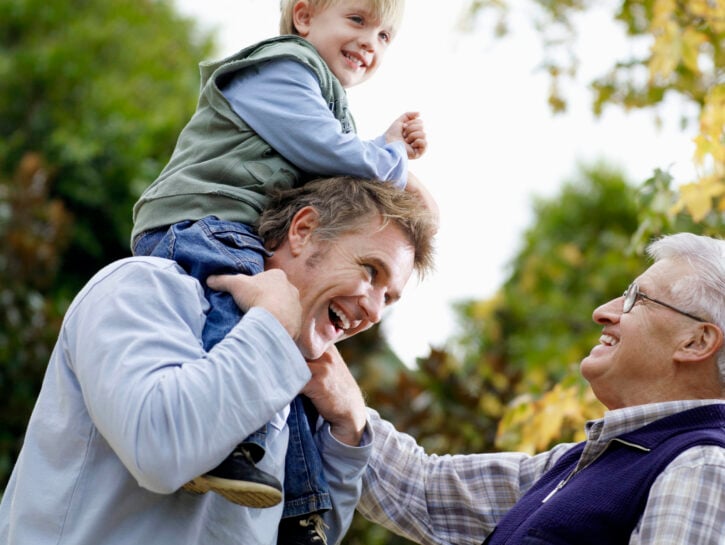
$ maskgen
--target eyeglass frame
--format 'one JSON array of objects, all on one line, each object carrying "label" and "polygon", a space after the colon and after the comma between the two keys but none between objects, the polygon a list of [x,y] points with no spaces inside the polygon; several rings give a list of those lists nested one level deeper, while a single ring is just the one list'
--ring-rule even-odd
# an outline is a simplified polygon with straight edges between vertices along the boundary
[{"label": "eyeglass frame", "polygon": [[[640,291],[637,282],[632,282],[623,293],[624,301],[623,300],[622,314],[629,313],[635,305],[638,299],[641,298],[663,306],[680,314],[702,323],[708,323],[709,321],[696,316],[669,304],[651,297]],[[630,296],[633,291],[634,295]]]}]

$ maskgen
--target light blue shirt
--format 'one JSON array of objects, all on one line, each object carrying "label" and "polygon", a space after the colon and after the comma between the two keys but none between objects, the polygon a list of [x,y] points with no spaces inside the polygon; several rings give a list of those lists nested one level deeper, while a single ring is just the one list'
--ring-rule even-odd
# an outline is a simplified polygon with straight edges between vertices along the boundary
[{"label": "light blue shirt", "polygon": [[[264,309],[252,308],[226,338],[207,353],[202,348],[200,339],[208,305],[199,284],[173,262],[157,258],[129,258],[115,262],[99,272],[78,295],[66,314],[30,423],[21,452],[0,505],[0,542],[4,545],[144,545],[255,544],[274,545],[283,504],[267,509],[243,508],[213,493],[197,496],[179,489],[184,483],[220,463],[238,442],[267,422],[271,422],[267,453],[258,466],[283,481],[288,432],[286,424],[287,406],[311,376],[306,363],[282,325]],[[324,424],[316,435],[335,508],[326,515],[330,543],[338,542],[351,520],[360,491],[360,478],[370,453],[370,444],[353,448],[338,442]]]},{"label": "light blue shirt", "polygon": [[302,64],[293,60],[279,59],[239,72],[221,91],[236,113],[273,148],[290,162],[305,172],[320,176],[346,175],[384,180],[394,180],[401,189],[406,186],[408,161],[405,145],[398,141],[386,144],[383,134],[374,140],[361,140],[356,133],[343,133],[341,126],[322,97],[319,82],[313,72]]}]

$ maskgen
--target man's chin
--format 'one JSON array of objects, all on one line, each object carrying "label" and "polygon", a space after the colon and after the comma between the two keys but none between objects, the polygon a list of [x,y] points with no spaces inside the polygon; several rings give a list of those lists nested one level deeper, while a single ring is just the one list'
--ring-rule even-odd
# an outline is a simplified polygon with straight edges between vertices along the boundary
[{"label": "man's chin", "polygon": [[308,342],[298,346],[304,358],[308,361],[312,361],[321,357],[334,343],[332,342],[324,342],[318,339],[317,342]]}]

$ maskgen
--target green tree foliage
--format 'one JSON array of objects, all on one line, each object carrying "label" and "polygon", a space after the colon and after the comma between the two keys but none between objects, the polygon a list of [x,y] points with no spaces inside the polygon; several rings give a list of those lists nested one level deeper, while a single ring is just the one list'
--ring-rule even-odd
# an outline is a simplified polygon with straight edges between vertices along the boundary
[{"label": "green tree foliage", "polygon": [[169,1],[151,0],[0,0],[0,251],[0,422],[0,490],[6,481],[37,393],[68,300],[97,269],[116,258],[128,255],[132,204],[145,186],[153,180],[170,155],[181,127],[192,113],[198,92],[199,81],[196,64],[211,53],[210,39],[196,35],[192,23],[175,14]]},{"label": "green tree foliage", "polygon": [[[672,221],[678,213],[687,212],[697,223],[704,223],[721,232],[725,226],[725,3],[721,1],[697,0],[616,0],[604,3],[590,0],[530,0],[525,4],[532,9],[535,28],[541,33],[543,43],[541,64],[551,77],[549,103],[554,112],[566,111],[567,101],[563,83],[577,75],[579,60],[576,49],[577,17],[583,13],[596,10],[611,13],[612,18],[621,24],[631,45],[625,58],[618,59],[589,83],[593,92],[592,109],[599,116],[606,106],[620,107],[625,110],[648,108],[659,110],[666,97],[677,97],[685,106],[680,121],[683,127],[696,127],[693,163],[697,170],[697,178],[684,185],[677,191],[663,191],[658,198],[667,201],[668,206],[660,212],[663,224]],[[478,14],[488,16],[492,10],[499,15],[497,27],[500,36],[508,32],[508,11],[514,3],[508,0],[470,0],[468,22]],[[659,234],[643,231],[644,235]]]},{"label": "green tree foliage", "polygon": [[69,248],[63,256],[61,280],[73,289],[106,262],[128,254],[132,204],[142,189],[154,179],[169,156],[179,130],[193,109],[199,85],[196,63],[210,52],[210,41],[195,37],[192,23],[176,15],[169,0],[55,0],[0,0],[0,161],[0,172],[12,173],[26,152],[40,153],[56,173],[52,196],[60,198],[74,218]]},{"label": "green tree foliage", "polygon": [[28,154],[23,158],[13,179],[0,179],[0,300],[3,311],[0,315],[0,419],[4,423],[0,429],[0,482],[3,483],[10,470],[19,446],[18,441],[25,429],[30,407],[36,396],[39,381],[42,376],[59,323],[62,311],[46,295],[58,270],[60,256],[68,241],[69,213],[59,199],[49,199],[50,173],[38,155]]}]

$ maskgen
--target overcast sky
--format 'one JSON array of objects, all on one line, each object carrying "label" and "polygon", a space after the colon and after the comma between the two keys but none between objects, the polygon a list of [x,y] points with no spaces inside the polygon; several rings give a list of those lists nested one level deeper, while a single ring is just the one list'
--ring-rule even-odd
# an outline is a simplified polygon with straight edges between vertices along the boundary
[{"label": "overcast sky", "polygon": [[[651,111],[626,113],[610,107],[598,121],[592,114],[586,83],[624,55],[630,46],[605,10],[581,19],[578,53],[582,59],[580,84],[573,88],[567,115],[553,117],[547,106],[548,77],[537,69],[542,46],[524,13],[513,12],[513,35],[500,41],[491,38],[484,21],[477,32],[463,35],[456,27],[465,0],[450,0],[442,10],[440,0],[408,0],[404,24],[374,78],[349,91],[351,107],[361,137],[368,139],[381,134],[398,115],[409,110],[421,111],[430,143],[427,154],[409,166],[428,186],[441,207],[436,272],[421,283],[412,280],[399,303],[384,316],[384,330],[393,349],[410,366],[416,357],[428,355],[429,345],[441,346],[456,329],[450,303],[464,299],[490,298],[505,279],[506,265],[514,256],[523,230],[530,225],[532,196],[553,196],[567,178],[572,177],[578,163],[604,159],[624,170],[631,181],[639,183],[649,177],[656,167],[671,169],[676,181],[685,182],[692,173],[693,132],[681,132],[676,121],[676,106],[670,107],[662,129],[656,130]],[[255,42],[278,33],[278,0],[176,0],[180,10],[216,33],[220,57]]]}]

